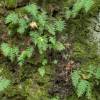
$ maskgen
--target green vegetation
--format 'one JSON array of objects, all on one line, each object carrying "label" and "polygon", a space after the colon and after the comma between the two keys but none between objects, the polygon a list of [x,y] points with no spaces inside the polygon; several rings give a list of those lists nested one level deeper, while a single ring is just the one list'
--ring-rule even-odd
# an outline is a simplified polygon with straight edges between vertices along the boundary
[{"label": "green vegetation", "polygon": [[100,79],[100,70],[99,66],[97,67],[93,66],[95,65],[90,65],[86,68],[88,69],[83,70],[85,69],[77,70],[75,70],[72,74],[72,82],[74,87],[75,87],[78,97],[82,96],[84,93],[87,97],[87,98],[91,100],[92,99],[92,95],[94,91],[93,92],[94,86],[99,85]]},{"label": "green vegetation", "polygon": [[[3,1],[1,0],[0,3],[1,4],[0,9],[4,9],[5,14],[2,16],[0,12],[0,22],[1,26],[0,39],[0,100],[76,100],[80,99],[93,100],[99,100],[100,98],[99,91],[100,93],[100,55],[98,55],[98,47],[97,43],[93,39],[93,33],[90,31],[95,29],[97,33],[100,27],[96,30],[95,27],[92,29],[92,22],[96,16],[100,13],[100,0],[59,0],[59,2],[56,0],[34,0],[36,1],[30,0],[7,0]],[[71,89],[67,90],[70,86],[71,83]],[[51,89],[54,84],[54,90]],[[4,28],[3,30],[2,23]]]}]

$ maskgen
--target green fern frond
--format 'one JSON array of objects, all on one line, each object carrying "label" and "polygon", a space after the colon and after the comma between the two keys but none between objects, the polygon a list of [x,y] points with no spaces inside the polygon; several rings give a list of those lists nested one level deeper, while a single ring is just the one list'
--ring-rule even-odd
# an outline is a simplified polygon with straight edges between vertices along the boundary
[{"label": "green fern frond", "polygon": [[86,94],[87,98],[90,100],[92,99],[92,88],[91,84],[88,84]]},{"label": "green fern frond", "polygon": [[3,52],[4,56],[9,57],[9,58],[12,62],[18,54],[19,53],[19,49],[16,47],[15,46],[11,47],[10,48],[9,44],[5,43],[2,43],[1,46],[1,51]]},{"label": "green fern frond", "polygon": [[62,43],[58,41],[57,41],[55,45],[54,44],[54,49],[60,51],[64,50],[65,48],[63,44],[64,43]]},{"label": "green fern frond", "polygon": [[49,41],[47,40],[46,36],[40,36],[39,33],[35,32],[30,32],[31,37],[34,44],[38,47],[39,51],[41,54],[47,50],[48,46],[47,42]]},{"label": "green fern frond", "polygon": [[83,1],[85,0],[77,0],[73,7],[73,8],[72,12],[73,16],[76,16],[81,9],[82,9],[84,2]]},{"label": "green fern frond", "polygon": [[80,97],[85,93],[86,93],[88,85],[89,85],[89,82],[85,80],[80,80],[80,82],[78,84],[77,89],[77,93],[78,97]]},{"label": "green fern frond", "polygon": [[5,57],[9,56],[9,55],[11,51],[11,49],[7,43],[2,43],[1,46],[1,51],[3,52],[4,56],[7,56]]},{"label": "green fern frond", "polygon": [[37,45],[39,49],[39,51],[41,54],[47,50],[48,46],[47,42],[48,42],[46,37],[44,36],[42,36],[38,38],[37,41]]},{"label": "green fern frond", "polygon": [[42,78],[44,76],[46,72],[44,66],[43,66],[39,68],[38,71]]},{"label": "green fern frond", "polygon": [[23,18],[19,19],[18,23],[19,21],[19,29],[18,27],[17,32],[23,34],[28,26],[27,23],[28,22],[24,19]]},{"label": "green fern frond", "polygon": [[14,12],[11,13],[7,16],[5,20],[6,24],[10,23],[14,24],[18,23],[19,17],[18,19],[18,14]]},{"label": "green fern frond", "polygon": [[49,33],[53,35],[55,35],[55,30],[56,32],[55,27],[55,25],[51,24],[49,24],[45,27],[47,27]]},{"label": "green fern frond", "polygon": [[88,68],[87,73],[88,71],[88,76],[89,78],[93,77],[94,72],[95,74],[95,69],[96,69],[94,65],[89,65]]},{"label": "green fern frond", "polygon": [[52,47],[56,45],[56,40],[55,36],[51,36],[50,38],[49,36],[49,42],[51,43]]},{"label": "green fern frond", "polygon": [[27,12],[33,16],[33,18],[36,18],[38,13],[38,8],[35,4],[31,4],[27,6],[26,5],[25,9]]},{"label": "green fern frond", "polygon": [[84,8],[87,13],[91,8],[93,6],[94,2],[93,0],[84,0]]},{"label": "green fern frond", "polygon": [[40,26],[43,26],[43,28],[46,24],[47,19],[46,12],[42,12],[40,15],[39,13],[37,18],[38,20],[39,25],[40,23]]},{"label": "green fern frond", "polygon": [[95,74],[94,74],[96,79],[100,79],[100,67],[97,67]]},{"label": "green fern frond", "polygon": [[19,53],[19,49],[17,47],[13,47],[12,49],[11,47],[11,52],[10,55],[11,55],[10,58],[12,62],[18,54]]},{"label": "green fern frond", "polygon": [[56,20],[55,23],[55,28],[58,32],[62,32],[64,30],[65,26],[65,22],[60,19],[58,20]]},{"label": "green fern frond", "polygon": [[32,40],[35,45],[37,44],[37,38],[41,37],[40,36],[38,32],[30,32],[30,36]]},{"label": "green fern frond", "polygon": [[10,84],[10,80],[4,79],[0,79],[0,92],[4,91]]},{"label": "green fern frond", "polygon": [[84,8],[87,13],[91,8],[93,6],[94,2],[93,0],[77,0],[73,7],[72,12],[73,17],[74,17],[78,14],[80,10]]},{"label": "green fern frond", "polygon": [[80,76],[80,72],[76,70],[71,74],[71,75],[73,86],[76,88],[81,78]]},{"label": "green fern frond", "polygon": [[33,48],[31,47],[29,47],[25,50],[24,50],[18,58],[19,65],[22,66],[26,59],[31,57],[33,53]]}]

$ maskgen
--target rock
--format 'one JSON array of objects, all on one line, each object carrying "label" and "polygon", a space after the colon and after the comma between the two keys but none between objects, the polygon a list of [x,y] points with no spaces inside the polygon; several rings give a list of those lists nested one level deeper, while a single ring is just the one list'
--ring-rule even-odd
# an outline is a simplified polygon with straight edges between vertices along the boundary
[{"label": "rock", "polygon": [[95,41],[98,47],[97,54],[99,54],[100,56],[100,11],[95,18],[92,18],[91,22],[91,26],[89,27],[90,31],[93,35],[92,34],[93,39],[94,43]]}]

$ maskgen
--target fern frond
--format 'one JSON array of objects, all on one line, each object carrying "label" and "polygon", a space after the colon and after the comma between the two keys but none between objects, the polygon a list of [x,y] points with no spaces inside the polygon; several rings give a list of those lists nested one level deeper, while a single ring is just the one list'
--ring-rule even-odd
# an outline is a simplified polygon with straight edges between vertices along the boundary
[{"label": "fern frond", "polygon": [[25,19],[21,18],[19,20],[19,29],[18,27],[17,32],[23,34],[28,26],[27,25],[27,21]]},{"label": "fern frond", "polygon": [[38,71],[42,78],[44,76],[46,72],[44,67],[43,66],[39,68]]},{"label": "fern frond", "polygon": [[11,49],[7,43],[2,43],[1,46],[1,51],[3,52],[4,56],[7,56],[5,57],[9,56],[9,55],[11,51]]},{"label": "fern frond", "polygon": [[31,57],[33,53],[33,48],[31,47],[29,47],[25,50],[24,50],[18,58],[19,65],[22,66],[26,59]]},{"label": "fern frond", "polygon": [[53,35],[55,35],[55,30],[56,32],[55,27],[55,25],[49,24],[45,27],[47,27],[49,33]]},{"label": "fern frond", "polygon": [[79,12],[83,7],[87,13],[91,8],[93,6],[94,2],[93,0],[77,0],[73,7],[72,14],[74,18]]},{"label": "fern frond", "polygon": [[40,36],[37,40],[37,45],[39,49],[39,51],[41,54],[47,50],[48,46],[47,42],[48,42],[46,37],[44,36]]},{"label": "fern frond", "polygon": [[63,31],[65,26],[65,22],[60,19],[58,20],[56,20],[55,23],[55,28],[58,32],[62,32]]},{"label": "fern frond", "polygon": [[95,66],[93,65],[89,65],[88,68],[87,73],[88,71],[88,76],[89,78],[93,77],[93,75],[95,71]]},{"label": "fern frond", "polygon": [[86,94],[87,98],[90,100],[92,99],[92,88],[91,84],[88,84]]},{"label": "fern frond", "polygon": [[11,47],[8,45],[10,44],[4,43],[1,44],[1,49],[4,55],[4,56],[9,57],[9,58],[12,62],[18,54],[19,53],[19,49],[16,47],[15,46]]},{"label": "fern frond", "polygon": [[80,72],[76,70],[73,72],[72,72],[71,76],[72,82],[74,87],[76,88],[81,78],[80,76]]},{"label": "fern frond", "polygon": [[56,45],[56,40],[55,36],[51,37],[53,36],[49,37],[49,41],[53,47],[54,46]]},{"label": "fern frond", "polygon": [[95,78],[98,79],[100,79],[100,67],[97,67],[95,74]]},{"label": "fern frond", "polygon": [[37,38],[41,37],[40,36],[38,32],[30,32],[30,36],[32,40],[35,45],[37,44]]},{"label": "fern frond", "polygon": [[47,40],[46,36],[40,36],[39,33],[35,32],[31,32],[30,34],[33,42],[38,48],[40,53],[42,54],[43,52],[47,50],[48,46],[47,42],[49,41]]},{"label": "fern frond", "polygon": [[10,56],[11,54],[10,58],[12,62],[18,54],[19,53],[19,49],[18,48],[14,46],[15,47],[11,48]]},{"label": "fern frond", "polygon": [[57,41],[55,45],[54,44],[54,49],[60,51],[64,50],[65,48],[63,44],[64,43],[62,43],[58,41]]},{"label": "fern frond", "polygon": [[84,0],[84,8],[87,13],[91,8],[93,6],[94,2],[93,0]]},{"label": "fern frond", "polygon": [[37,19],[39,24],[41,24],[39,25],[44,27],[46,24],[47,19],[46,12],[42,12],[40,15],[39,13]]},{"label": "fern frond", "polygon": [[4,91],[10,84],[10,80],[4,79],[0,79],[0,92]]},{"label": "fern frond", "polygon": [[38,13],[38,8],[35,4],[31,4],[27,6],[26,5],[25,9],[27,12],[33,16],[33,18],[36,18]]},{"label": "fern frond", "polygon": [[85,80],[80,80],[80,82],[78,84],[77,89],[77,93],[78,97],[80,97],[85,93],[86,93],[88,85],[89,85],[89,82]]},{"label": "fern frond", "polygon": [[14,12],[11,12],[6,18],[5,20],[6,24],[10,23],[14,24],[18,23],[19,17],[18,19],[18,14]]},{"label": "fern frond", "polygon": [[83,1],[85,0],[77,0],[73,7],[72,13],[74,17],[75,16],[76,16],[80,10],[81,10],[83,6]]}]

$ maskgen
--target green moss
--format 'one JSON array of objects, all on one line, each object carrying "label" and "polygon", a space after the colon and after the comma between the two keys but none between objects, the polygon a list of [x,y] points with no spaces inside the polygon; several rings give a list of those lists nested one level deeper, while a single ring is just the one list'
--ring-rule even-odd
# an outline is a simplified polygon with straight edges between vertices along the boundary
[{"label": "green moss", "polygon": [[85,46],[83,44],[79,43],[74,43],[74,49],[73,47],[74,54],[73,55],[76,59],[80,59],[86,57],[87,56],[87,52],[85,50]]},{"label": "green moss", "polygon": [[[1,100],[3,99],[3,94],[4,94],[7,99],[7,100],[11,99],[9,100],[20,100],[20,99],[16,99],[18,98],[22,98],[21,99],[22,100],[50,100],[48,92],[49,86],[52,84],[48,81],[51,79],[51,76],[53,72],[53,67],[51,66],[47,66],[46,69],[46,73],[44,77],[41,77],[38,72],[37,70],[36,72],[37,68],[35,69],[34,67],[34,70],[31,66],[27,65],[23,67],[21,73],[22,71],[21,78],[12,76],[15,75],[9,71],[6,66],[2,66],[0,69],[0,75],[1,75],[9,79],[11,79],[12,83],[9,88],[1,95],[0,96]],[[14,84],[16,79],[16,78],[23,80],[23,81],[16,84]]]},{"label": "green moss", "polygon": [[95,43],[91,43],[90,42],[88,43],[87,43],[83,44],[85,43],[76,42],[74,43],[73,52],[73,57],[77,60],[81,61],[85,62],[83,61],[88,61],[94,59],[92,60],[97,60],[98,57],[97,52],[97,45]]},{"label": "green moss", "polygon": [[28,100],[39,100],[43,99],[44,100],[48,100],[47,97],[48,99],[48,95],[47,92],[43,89],[45,88],[41,87],[35,83],[34,84],[32,80],[27,80],[24,84],[24,94],[26,95],[27,99]]},{"label": "green moss", "polygon": [[3,64],[0,64],[0,76],[4,78],[6,78],[11,80],[13,77],[12,73],[11,73],[7,67]]},{"label": "green moss", "polygon": [[17,4],[17,0],[5,0],[5,4],[7,7],[8,8],[15,8]]}]

